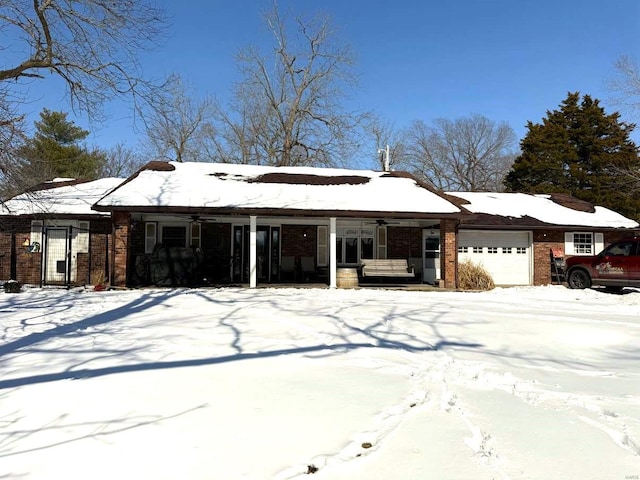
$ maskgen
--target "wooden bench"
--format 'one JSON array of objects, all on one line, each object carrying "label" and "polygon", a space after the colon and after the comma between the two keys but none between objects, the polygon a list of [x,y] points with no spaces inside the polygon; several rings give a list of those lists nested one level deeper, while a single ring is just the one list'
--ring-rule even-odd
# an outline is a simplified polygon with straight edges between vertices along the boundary
[{"label": "wooden bench", "polygon": [[364,259],[361,261],[362,265],[362,277],[385,277],[408,278],[413,278],[415,274],[413,266],[409,267],[406,259]]}]

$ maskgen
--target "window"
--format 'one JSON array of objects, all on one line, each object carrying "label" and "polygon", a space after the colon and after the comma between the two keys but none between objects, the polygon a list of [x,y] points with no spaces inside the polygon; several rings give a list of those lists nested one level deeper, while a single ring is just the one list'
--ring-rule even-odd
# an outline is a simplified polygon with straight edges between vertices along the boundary
[{"label": "window", "polygon": [[167,248],[178,247],[182,248],[186,247],[186,235],[187,231],[185,226],[162,226],[162,237],[161,241],[163,246]]},{"label": "window", "polygon": [[483,247],[479,247],[475,246],[472,249],[473,253],[482,253],[483,249]]},{"label": "window", "polygon": [[516,250],[516,254],[526,254],[526,247],[517,247]]},{"label": "window", "polygon": [[492,254],[497,254],[498,252],[498,248],[496,247],[488,247],[487,252],[487,253]]},{"label": "window", "polygon": [[512,252],[512,247],[502,247],[502,253],[505,254],[511,254]]},{"label": "window", "polygon": [[458,253],[467,253],[468,249],[466,246],[458,246]]},{"label": "window", "polygon": [[565,246],[564,251],[566,256],[579,255],[593,255],[600,252],[604,249],[604,237],[602,233],[595,232],[565,232]]},{"label": "window", "polygon": [[632,253],[632,247],[635,245],[631,242],[620,243],[614,244],[607,248],[606,255],[617,256],[630,256]]},{"label": "window", "polygon": [[574,233],[573,235],[574,253],[576,254],[593,255],[593,241],[591,233]]},{"label": "window", "polygon": [[[342,229],[338,229],[336,239],[336,263],[355,264],[359,263],[362,258],[374,258],[375,248],[375,243],[374,238],[376,230],[372,228],[346,228]],[[386,229],[382,235],[379,229],[378,254],[383,253],[386,255],[386,244],[380,246],[380,238],[386,242]]]},{"label": "window", "polygon": [[369,259],[374,259],[374,229],[362,229],[360,235],[360,258]]}]

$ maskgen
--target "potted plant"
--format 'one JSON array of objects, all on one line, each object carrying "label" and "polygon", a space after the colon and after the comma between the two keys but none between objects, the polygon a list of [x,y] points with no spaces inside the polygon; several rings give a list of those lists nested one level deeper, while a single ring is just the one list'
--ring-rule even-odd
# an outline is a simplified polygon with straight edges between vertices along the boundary
[{"label": "potted plant", "polygon": [[22,285],[21,283],[15,280],[12,279],[4,283],[4,287],[5,293],[18,293],[21,291]]}]

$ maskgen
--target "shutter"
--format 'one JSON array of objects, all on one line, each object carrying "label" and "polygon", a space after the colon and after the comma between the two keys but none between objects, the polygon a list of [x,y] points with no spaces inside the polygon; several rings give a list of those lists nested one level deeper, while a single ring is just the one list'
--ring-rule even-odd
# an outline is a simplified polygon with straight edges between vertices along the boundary
[{"label": "shutter", "polygon": [[31,226],[30,239],[31,251],[36,252],[41,251],[42,246],[42,242],[43,220],[31,220]]},{"label": "shutter", "polygon": [[328,266],[328,230],[327,226],[317,226],[317,248],[318,266]]},{"label": "shutter", "polygon": [[191,242],[190,244],[192,248],[201,248],[201,224],[197,222],[192,222],[190,230],[191,238]]},{"label": "shutter", "polygon": [[87,221],[79,221],[78,224],[76,243],[77,253],[89,253],[89,231],[90,223]]},{"label": "shutter", "polygon": [[573,255],[575,254],[574,249],[573,236],[573,232],[565,232],[565,254],[566,256]]},{"label": "shutter", "polygon": [[145,225],[145,253],[152,253],[155,246],[157,242],[157,222],[146,222]]},{"label": "shutter", "polygon": [[387,259],[387,226],[378,226],[377,229],[377,257],[375,258],[382,259]]},{"label": "shutter", "polygon": [[594,254],[597,254],[601,252],[604,248],[604,238],[603,233],[595,233],[594,235],[595,243]]}]

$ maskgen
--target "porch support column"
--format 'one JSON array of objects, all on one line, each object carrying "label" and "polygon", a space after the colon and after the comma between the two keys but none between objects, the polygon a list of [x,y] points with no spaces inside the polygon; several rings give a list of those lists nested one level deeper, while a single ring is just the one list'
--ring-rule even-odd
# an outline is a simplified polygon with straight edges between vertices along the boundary
[{"label": "porch support column", "polygon": [[249,278],[250,288],[256,288],[257,284],[257,216],[253,215],[250,218],[249,248]]},{"label": "porch support column", "polygon": [[115,286],[126,286],[129,279],[129,274],[127,270],[129,262],[129,256],[131,229],[131,215],[127,212],[114,211],[112,216],[113,232],[113,259],[114,265],[111,270],[112,274],[111,284]]},{"label": "porch support column", "polygon": [[457,239],[458,221],[453,219],[443,219],[440,224],[441,262],[441,276],[444,282],[444,288],[453,289],[457,288]]},{"label": "porch support column", "polygon": [[329,245],[329,288],[337,288],[337,280],[336,282],[337,274],[336,245],[337,232],[336,223],[336,217],[331,217],[330,220]]}]

